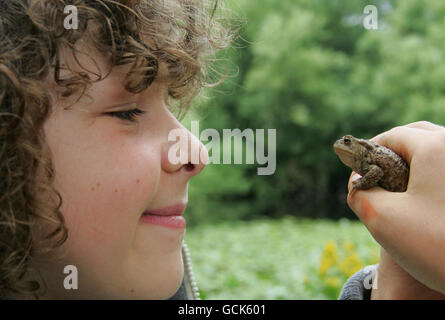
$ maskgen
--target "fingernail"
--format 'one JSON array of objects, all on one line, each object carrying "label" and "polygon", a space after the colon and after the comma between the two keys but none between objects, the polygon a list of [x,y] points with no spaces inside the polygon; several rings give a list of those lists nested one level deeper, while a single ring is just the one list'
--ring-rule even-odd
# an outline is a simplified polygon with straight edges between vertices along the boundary
[{"label": "fingernail", "polygon": [[357,180],[361,178],[361,177],[358,173],[354,172],[353,172],[350,178],[348,185],[348,193],[351,192],[352,187],[352,183]]}]

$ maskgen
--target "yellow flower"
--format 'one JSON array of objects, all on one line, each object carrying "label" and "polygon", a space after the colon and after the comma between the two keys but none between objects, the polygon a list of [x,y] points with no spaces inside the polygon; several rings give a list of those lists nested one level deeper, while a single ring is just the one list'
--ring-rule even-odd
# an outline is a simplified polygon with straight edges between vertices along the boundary
[{"label": "yellow flower", "polygon": [[325,282],[327,286],[332,287],[338,287],[340,284],[340,279],[337,277],[329,277],[327,278],[326,278]]},{"label": "yellow flower", "polygon": [[328,255],[335,255],[337,250],[337,247],[334,241],[333,240],[329,240],[331,241],[326,242],[324,248],[324,253]]},{"label": "yellow flower", "polygon": [[328,241],[324,246],[321,258],[321,260],[319,268],[319,272],[321,275],[325,275],[330,268],[336,264],[337,260],[337,249],[336,244],[332,241]]},{"label": "yellow flower", "polygon": [[347,277],[349,277],[353,274],[365,266],[363,264],[357,253],[353,252],[355,253],[351,253],[347,256],[340,262],[339,267],[340,271]]},{"label": "yellow flower", "polygon": [[354,243],[350,241],[346,241],[343,246],[345,250],[349,253],[355,252],[355,247]]}]

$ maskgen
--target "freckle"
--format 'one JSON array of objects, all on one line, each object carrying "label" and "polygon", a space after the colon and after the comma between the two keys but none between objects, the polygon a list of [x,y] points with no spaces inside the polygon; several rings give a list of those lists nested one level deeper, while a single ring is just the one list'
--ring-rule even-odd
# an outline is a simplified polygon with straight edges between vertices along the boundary
[{"label": "freckle", "polygon": [[114,192],[118,192],[117,188],[116,190],[115,188]]},{"label": "freckle", "polygon": [[91,187],[91,190],[94,191],[96,189],[93,187]]},{"label": "freckle", "polygon": [[100,186],[100,182],[97,182],[96,185],[98,188]]},{"label": "freckle", "polygon": [[377,212],[376,211],[370,202],[366,199],[362,199],[362,206],[361,206],[363,218],[364,221],[369,221],[377,216]]},{"label": "freckle", "polygon": [[139,183],[141,181],[138,179],[137,178],[136,183]]},{"label": "freckle", "polygon": [[132,289],[129,291],[133,293],[135,291]]}]

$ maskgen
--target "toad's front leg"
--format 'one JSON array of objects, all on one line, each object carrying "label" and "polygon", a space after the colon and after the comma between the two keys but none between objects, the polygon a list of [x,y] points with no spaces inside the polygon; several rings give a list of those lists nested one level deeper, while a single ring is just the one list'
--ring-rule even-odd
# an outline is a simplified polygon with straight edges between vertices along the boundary
[{"label": "toad's front leg", "polygon": [[378,185],[378,183],[382,178],[384,176],[384,172],[383,171],[379,166],[375,165],[371,165],[368,172],[361,178],[352,182],[352,189],[351,191],[355,189],[369,189],[373,187]]}]

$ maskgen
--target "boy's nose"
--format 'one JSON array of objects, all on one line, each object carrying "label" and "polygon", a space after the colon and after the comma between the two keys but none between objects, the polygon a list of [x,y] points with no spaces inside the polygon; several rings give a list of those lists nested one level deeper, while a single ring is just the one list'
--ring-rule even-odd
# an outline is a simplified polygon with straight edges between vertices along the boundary
[{"label": "boy's nose", "polygon": [[181,136],[177,141],[167,141],[163,147],[162,154],[162,169],[167,172],[172,173],[179,170],[184,170],[185,173],[191,177],[201,172],[208,162],[209,160],[208,150],[201,142],[198,138],[191,134],[191,132],[185,129],[182,129]]}]

